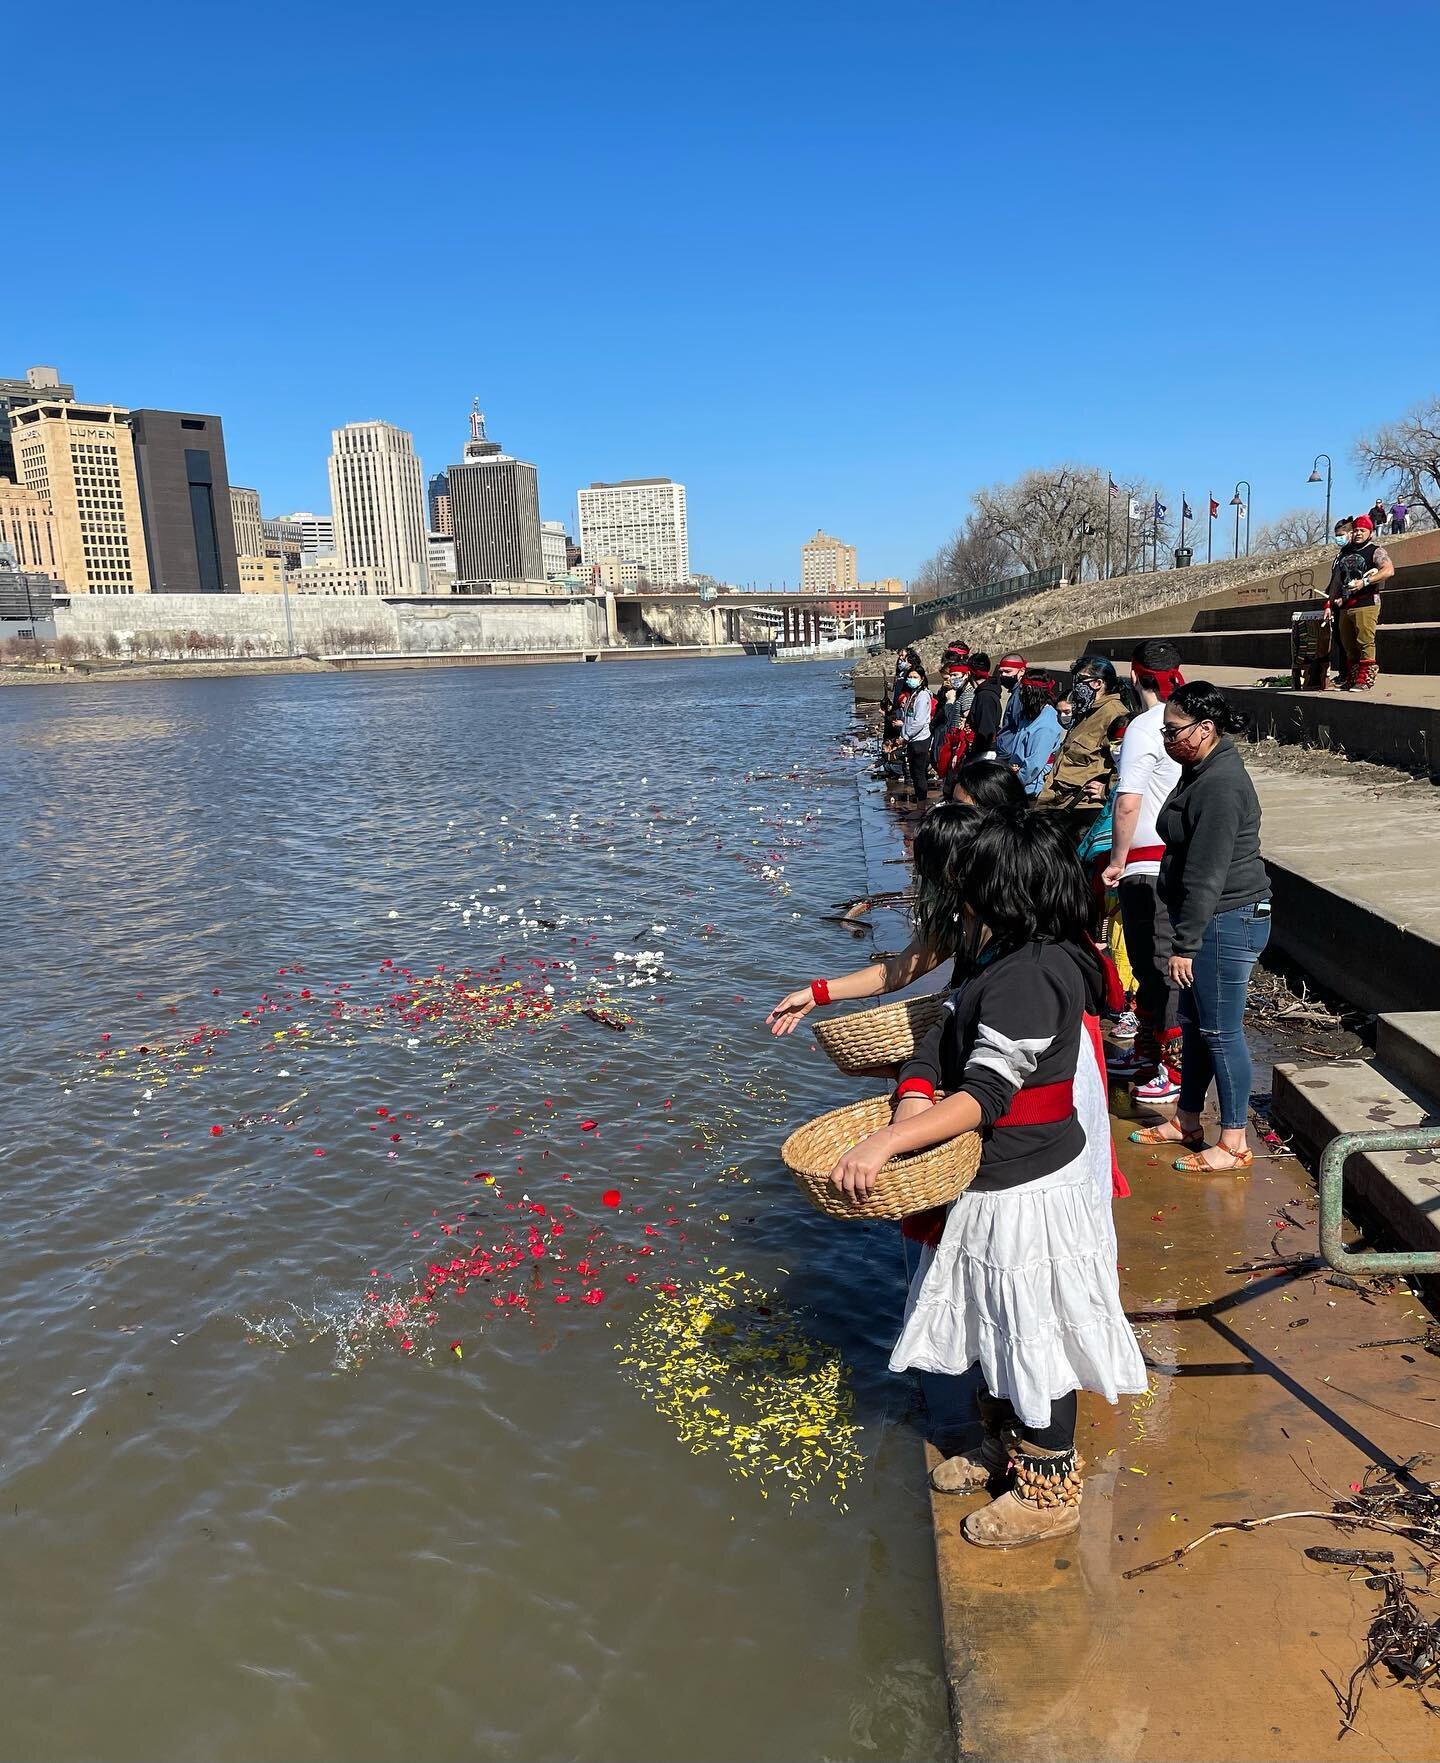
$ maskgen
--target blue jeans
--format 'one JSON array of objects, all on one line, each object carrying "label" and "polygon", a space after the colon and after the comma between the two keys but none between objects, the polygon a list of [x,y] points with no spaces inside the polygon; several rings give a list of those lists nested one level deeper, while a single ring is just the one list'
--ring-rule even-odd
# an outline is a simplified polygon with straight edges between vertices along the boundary
[{"label": "blue jeans", "polygon": [[1179,1109],[1190,1114],[1200,1113],[1213,1079],[1218,1089],[1221,1128],[1236,1131],[1246,1126],[1252,1081],[1252,1063],[1244,1033],[1244,1016],[1251,970],[1268,943],[1272,921],[1268,901],[1217,914],[1207,925],[1193,963],[1193,985],[1180,991],[1179,1015],[1183,1038]]}]

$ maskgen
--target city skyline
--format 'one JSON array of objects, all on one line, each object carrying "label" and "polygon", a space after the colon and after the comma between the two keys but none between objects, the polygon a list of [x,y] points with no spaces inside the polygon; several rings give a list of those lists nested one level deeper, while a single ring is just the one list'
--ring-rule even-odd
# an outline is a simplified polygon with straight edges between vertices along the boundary
[{"label": "city skyline", "polygon": [[[571,497],[585,483],[663,474],[690,485],[692,567],[736,582],[793,580],[796,543],[819,525],[857,545],[866,575],[911,575],[961,521],[975,488],[1066,459],[1145,478],[1192,502],[1249,480],[1256,523],[1317,498],[1305,480],[1318,450],[1334,457],[1337,506],[1370,501],[1348,458],[1354,435],[1396,416],[1440,384],[1432,305],[1440,248],[1394,189],[1433,156],[1419,126],[1440,25],[1432,9],[1407,6],[1366,128],[1315,127],[1314,93],[1331,88],[1356,15],[1284,3],[1258,11],[1220,3],[1204,23],[1119,5],[1096,31],[1041,0],[1020,43],[1005,14],[900,2],[884,19],[843,0],[818,23],[806,8],[695,10],[658,31],[632,2],[604,14],[571,4],[448,20],[445,55],[366,0],[333,15],[345,51],[312,66],[303,103],[275,79],[270,43],[294,22],[261,2],[238,37],[219,16],[190,16],[185,33],[138,33],[96,8],[65,51],[72,89],[118,90],[133,113],[163,112],[203,59],[225,127],[179,160],[158,134],[130,143],[124,179],[146,202],[144,236],[116,205],[97,203],[93,148],[82,132],[19,137],[17,172],[43,193],[47,235],[71,239],[98,273],[9,277],[0,298],[7,371],[53,361],[84,396],[124,405],[220,411],[234,471],[272,508],[323,506],[328,432],[349,421],[383,420],[407,429],[430,470],[450,461],[457,421],[477,390],[515,453],[539,468],[543,518],[572,520]],[[472,152],[477,101],[493,138],[514,141],[513,167],[461,216],[435,168]],[[278,281],[266,254],[236,252],[236,239],[264,236],[288,194],[324,192],[324,237],[297,237]],[[556,128],[536,127],[528,76],[558,46],[582,74]],[[446,241],[443,267],[401,276],[383,212]],[[11,28],[17,65],[43,65],[54,49],[41,16],[22,12]],[[1007,77],[952,103],[953,82],[975,65],[1023,72],[1024,103]],[[509,274],[553,222],[560,249],[535,276]],[[818,83],[831,97],[823,112],[788,99]],[[483,324],[467,323],[470,286],[484,287]],[[617,107],[613,93],[637,89],[647,104]],[[816,243],[844,237],[844,261]],[[1197,100],[1177,127],[1177,95]]]}]

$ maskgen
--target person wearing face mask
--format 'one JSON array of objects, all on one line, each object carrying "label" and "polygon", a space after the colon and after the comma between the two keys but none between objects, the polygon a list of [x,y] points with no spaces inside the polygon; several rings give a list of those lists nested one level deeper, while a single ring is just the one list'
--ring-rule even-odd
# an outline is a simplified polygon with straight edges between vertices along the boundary
[{"label": "person wearing face mask", "polygon": [[1343,690],[1370,690],[1378,676],[1374,639],[1379,617],[1379,584],[1394,576],[1394,564],[1384,546],[1375,541],[1373,518],[1363,515],[1354,519],[1352,536],[1336,556],[1326,594],[1346,664],[1341,684]]},{"label": "person wearing face mask", "polygon": [[1070,695],[1071,723],[1062,745],[1051,782],[1037,804],[1041,808],[1094,812],[1103,801],[1109,787],[1110,761],[1107,731],[1116,718],[1126,712],[1113,665],[1104,657],[1084,656],[1075,665]]},{"label": "person wearing face mask", "polygon": [[1023,719],[1019,688],[1025,676],[1027,664],[1023,656],[1012,653],[1002,658],[998,665],[997,672],[1003,688],[1008,695],[995,742],[996,757],[1005,763],[1013,763],[1014,747]]},{"label": "person wearing face mask", "polygon": [[928,778],[931,750],[931,721],[933,701],[923,670],[917,662],[909,668],[905,677],[906,696],[900,718],[900,737],[905,746],[907,765],[917,806],[923,809],[928,800]]},{"label": "person wearing face mask", "polygon": [[[1180,780],[1159,813],[1157,827],[1164,849],[1157,889],[1172,922],[1169,980],[1178,988],[1183,1060],[1175,1119],[1130,1134],[1135,1144],[1183,1146],[1189,1154],[1173,1163],[1178,1171],[1203,1174],[1249,1169],[1254,1159],[1245,1134],[1253,1067],[1243,1028],[1251,970],[1268,943],[1271,920],[1271,885],[1260,852],[1261,805],[1233,735],[1245,722],[1211,683],[1198,680],[1179,687],[1163,706],[1162,737],[1168,753],[1180,766]],[[1212,1082],[1218,1090],[1221,1129],[1217,1145],[1206,1148],[1201,1113]]]},{"label": "person wearing face mask", "polygon": [[[1055,686],[1049,678],[1024,677],[1014,689],[1005,714],[1008,722],[1011,705],[1019,709],[1017,725],[1007,753],[997,745],[1001,762],[1008,762],[1019,777],[1021,786],[1033,806],[1048,782],[1051,764],[1060,745],[1063,733],[1055,705]],[[1003,729],[999,741],[1004,742]]]}]

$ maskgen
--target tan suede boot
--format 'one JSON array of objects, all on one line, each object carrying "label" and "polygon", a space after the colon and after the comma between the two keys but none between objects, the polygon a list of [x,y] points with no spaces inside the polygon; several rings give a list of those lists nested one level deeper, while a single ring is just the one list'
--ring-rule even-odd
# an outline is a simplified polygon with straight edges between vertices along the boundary
[{"label": "tan suede boot", "polygon": [[1079,1528],[1083,1461],[1073,1449],[1065,1452],[1048,1451],[1027,1442],[1017,1441],[1011,1460],[1015,1478],[1013,1487],[987,1506],[968,1515],[961,1526],[964,1538],[977,1546],[999,1549],[1015,1548],[1064,1536]]},{"label": "tan suede boot", "polygon": [[935,1467],[930,1476],[930,1484],[935,1490],[946,1493],[964,1493],[984,1488],[1005,1474],[1008,1464],[1009,1455],[1006,1442],[999,1435],[987,1435],[978,1449],[949,1457]]}]

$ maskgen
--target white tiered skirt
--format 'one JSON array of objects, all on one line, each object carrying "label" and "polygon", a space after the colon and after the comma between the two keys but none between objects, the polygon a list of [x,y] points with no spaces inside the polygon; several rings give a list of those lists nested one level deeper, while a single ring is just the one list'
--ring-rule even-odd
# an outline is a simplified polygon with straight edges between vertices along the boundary
[{"label": "white tiered skirt", "polygon": [[964,1193],[952,1207],[939,1246],[925,1249],[910,1286],[905,1321],[889,1367],[959,1375],[978,1362],[990,1393],[1009,1400],[1025,1425],[1048,1426],[1053,1401],[1075,1390],[1093,1391],[1113,1403],[1122,1395],[1143,1393],[1149,1385],[1146,1368],[1120,1299],[1113,1220],[1108,1118],[1099,1073],[1083,1036],[1077,1083],[1077,1111],[1087,1134],[1086,1150],[1070,1164],[1050,1175],[1008,1190]]}]

